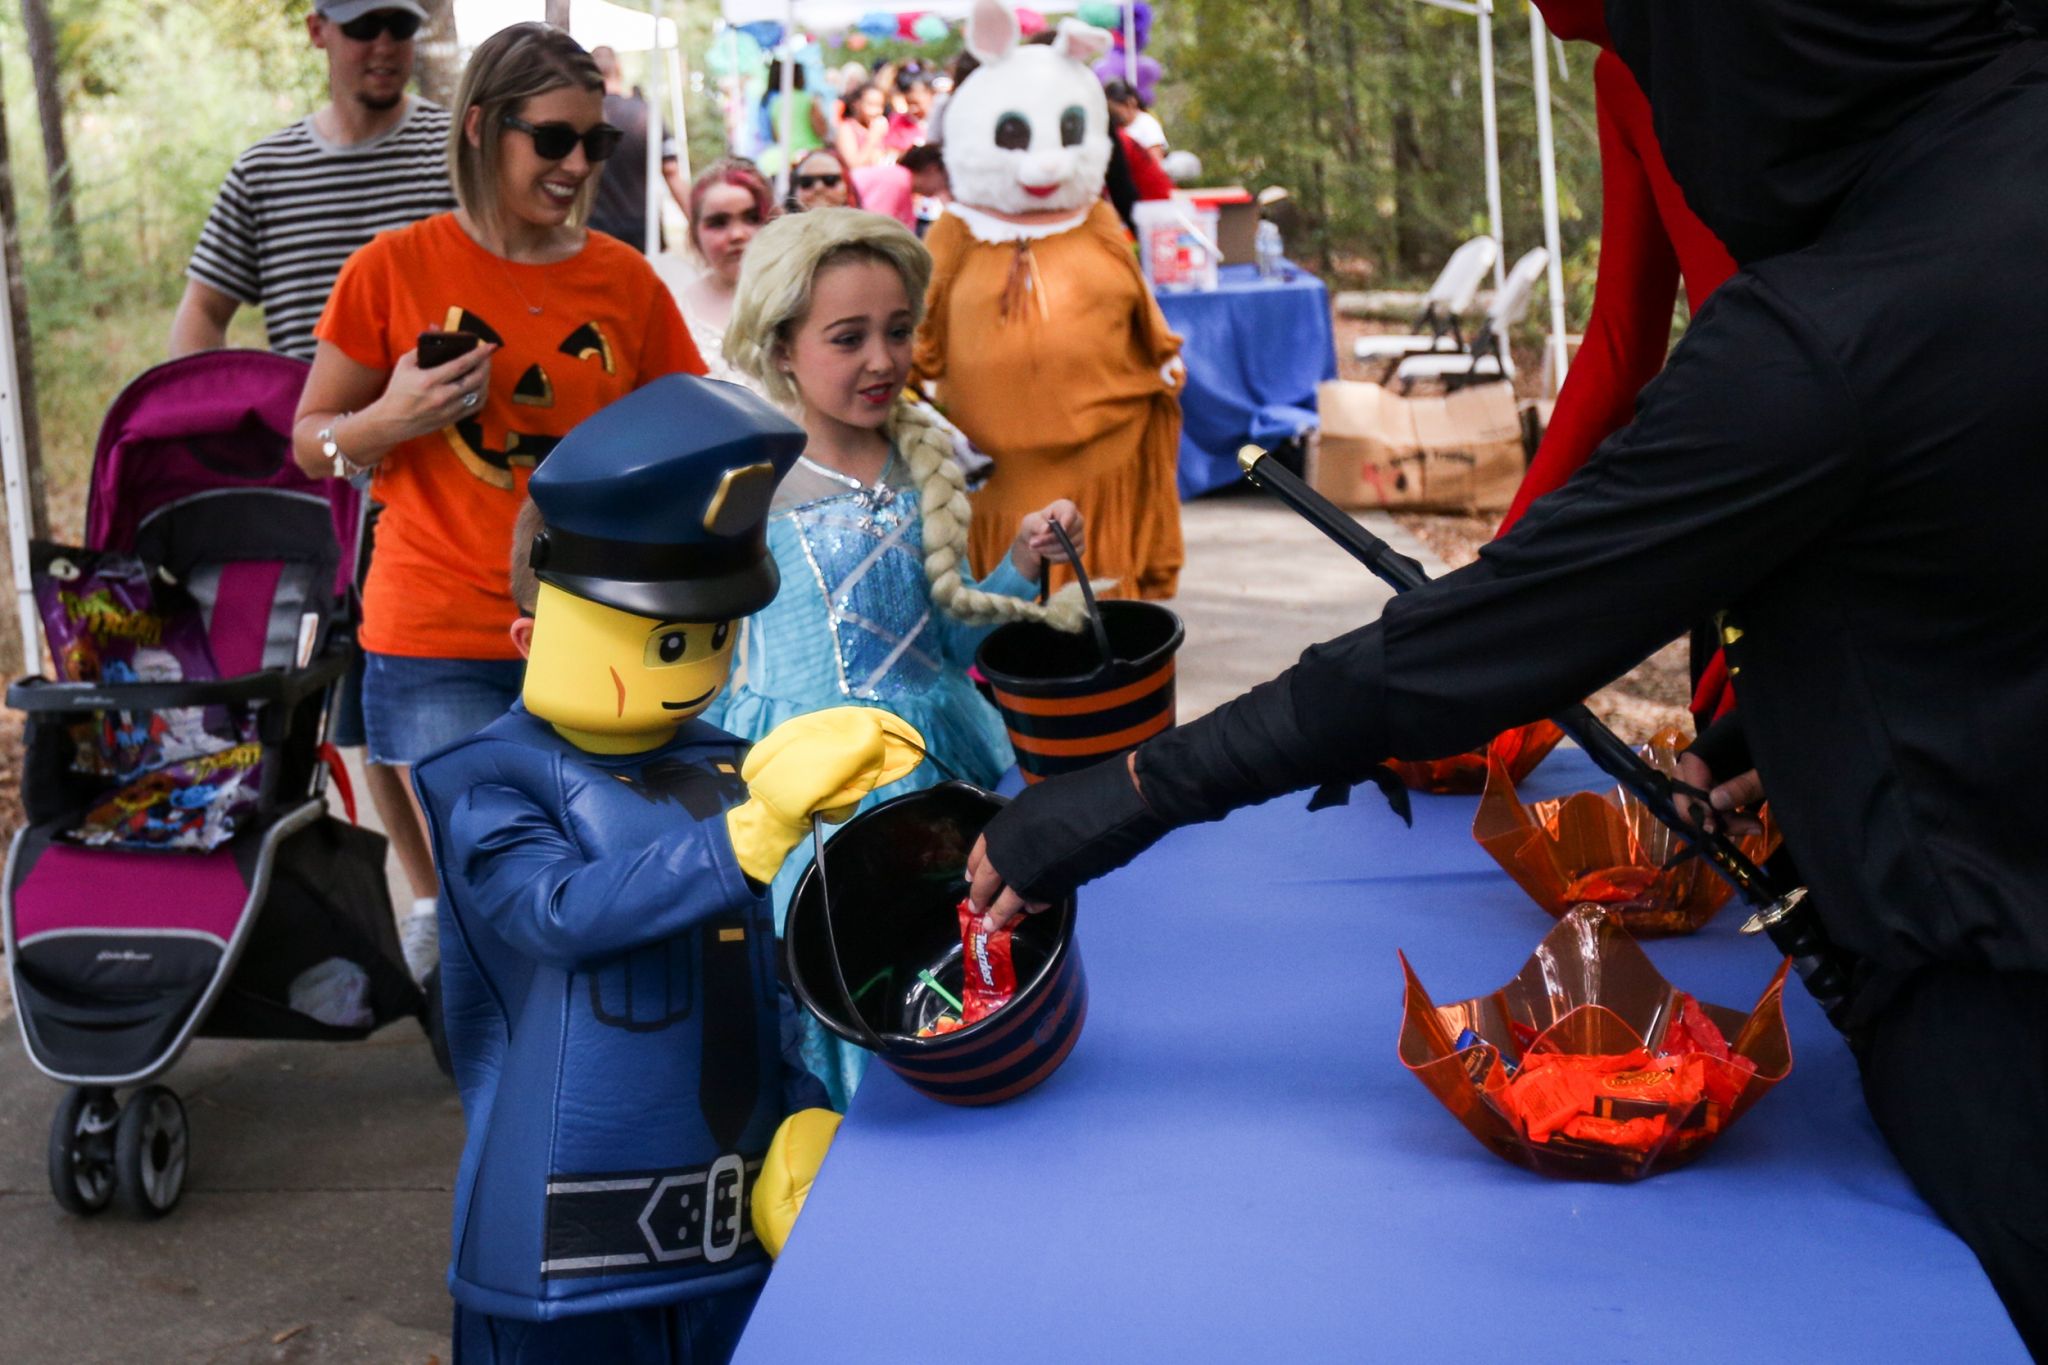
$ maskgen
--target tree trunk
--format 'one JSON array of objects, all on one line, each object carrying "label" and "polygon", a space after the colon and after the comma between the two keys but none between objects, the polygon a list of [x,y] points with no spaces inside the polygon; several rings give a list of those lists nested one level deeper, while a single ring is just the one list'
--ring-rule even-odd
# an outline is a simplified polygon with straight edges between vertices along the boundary
[{"label": "tree trunk", "polygon": [[571,25],[570,18],[571,0],[546,0],[546,22],[566,32],[570,31]]},{"label": "tree trunk", "polygon": [[22,11],[41,124],[49,189],[51,218],[60,250],[68,267],[78,269],[80,257],[69,160],[65,140],[56,43],[46,0],[22,0]]},{"label": "tree trunk", "polygon": [[462,65],[455,22],[453,0],[422,0],[430,16],[416,43],[416,79],[422,97],[451,110],[459,86]]}]

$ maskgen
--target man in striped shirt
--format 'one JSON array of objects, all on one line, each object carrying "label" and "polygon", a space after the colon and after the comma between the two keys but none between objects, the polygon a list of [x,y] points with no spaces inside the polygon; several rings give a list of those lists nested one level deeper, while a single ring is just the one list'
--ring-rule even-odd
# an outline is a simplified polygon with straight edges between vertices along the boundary
[{"label": "man in striped shirt", "polygon": [[416,0],[318,0],[306,21],[310,39],[328,58],[330,100],[319,111],[253,145],[237,159],[221,188],[187,270],[188,285],[171,327],[172,356],[225,346],[228,322],[244,303],[262,307],[271,350],[310,361],[316,349],[312,332],[343,263],[374,235],[456,207],[445,162],[450,119],[447,111],[406,93],[414,62],[414,37],[427,13]]}]

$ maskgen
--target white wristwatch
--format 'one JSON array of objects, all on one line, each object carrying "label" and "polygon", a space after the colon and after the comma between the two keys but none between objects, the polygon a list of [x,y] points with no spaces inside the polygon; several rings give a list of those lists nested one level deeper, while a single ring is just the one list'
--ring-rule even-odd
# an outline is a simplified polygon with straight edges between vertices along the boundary
[{"label": "white wristwatch", "polygon": [[331,462],[332,476],[338,479],[348,479],[369,471],[368,467],[357,465],[340,448],[334,438],[334,432],[341,422],[354,413],[345,412],[338,415],[329,425],[318,432],[317,437],[322,455]]}]

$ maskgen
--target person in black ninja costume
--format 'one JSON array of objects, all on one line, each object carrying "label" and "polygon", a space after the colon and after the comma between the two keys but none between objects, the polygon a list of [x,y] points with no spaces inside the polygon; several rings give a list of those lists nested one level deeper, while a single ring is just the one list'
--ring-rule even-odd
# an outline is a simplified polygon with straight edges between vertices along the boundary
[{"label": "person in black ninja costume", "polygon": [[1029,789],[990,826],[976,856],[974,898],[999,921],[1127,862],[1167,831],[1293,790],[1363,780],[1380,761],[1453,755],[1581,699],[1702,617],[1726,608],[1749,758],[1717,763],[1719,781],[1755,763],[1831,938],[1863,961],[1849,1026],[1875,1121],[1926,1198],[1975,1251],[2034,1353],[2048,1357],[2048,840],[2034,795],[2048,769],[2048,480],[2042,466],[2048,395],[2048,312],[2031,304],[2048,250],[2048,44],[2019,30],[2004,0],[1608,0],[1614,45],[1646,92],[1673,176],[1741,266],[1703,308],[1627,426],[1472,565],[1391,601],[1378,622],[1312,649],[1277,679],[1116,761]]}]

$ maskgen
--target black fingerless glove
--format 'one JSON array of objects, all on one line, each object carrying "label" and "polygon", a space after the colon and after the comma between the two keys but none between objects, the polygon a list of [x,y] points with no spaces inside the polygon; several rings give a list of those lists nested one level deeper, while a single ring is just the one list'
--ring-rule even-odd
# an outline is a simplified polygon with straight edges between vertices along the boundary
[{"label": "black fingerless glove", "polygon": [[1710,724],[1685,751],[1700,757],[1712,774],[1715,783],[1724,782],[1754,767],[1740,713],[1733,712]]},{"label": "black fingerless glove", "polygon": [[1111,760],[1028,787],[994,818],[984,832],[988,858],[1009,886],[1029,901],[1054,902],[1080,885],[1127,864],[1172,828],[1148,808],[1130,774],[1127,754]]}]

